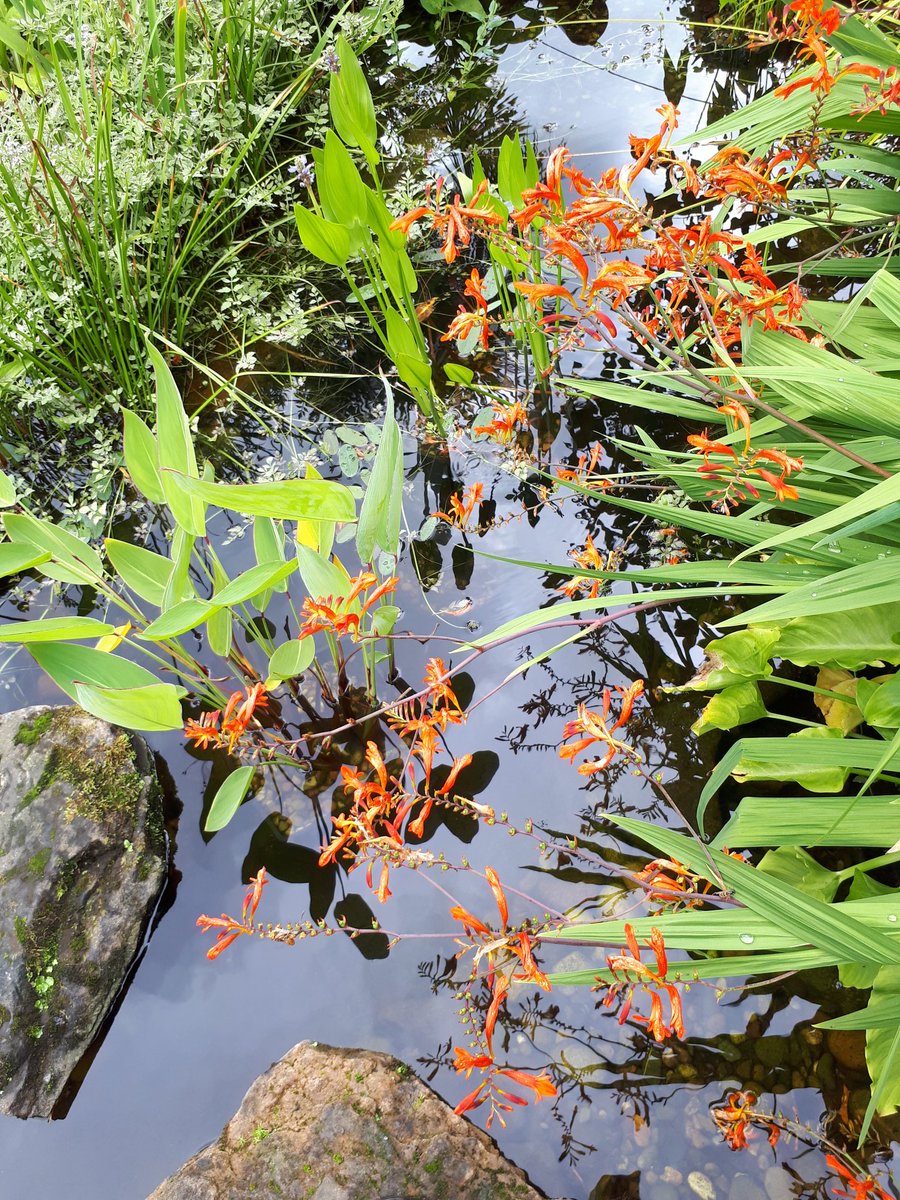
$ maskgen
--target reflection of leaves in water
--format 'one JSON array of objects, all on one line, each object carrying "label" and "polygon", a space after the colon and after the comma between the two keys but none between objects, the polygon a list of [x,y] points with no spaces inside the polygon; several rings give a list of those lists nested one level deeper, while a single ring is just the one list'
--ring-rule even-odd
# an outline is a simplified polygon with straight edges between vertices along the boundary
[{"label": "reflection of leaves in water", "polygon": [[468,587],[471,581],[474,569],[475,561],[473,552],[467,546],[458,543],[452,549],[452,567],[455,583],[458,590],[465,591]]},{"label": "reflection of leaves in water", "polygon": [[626,1175],[603,1175],[590,1193],[589,1200],[641,1200],[640,1186],[641,1172],[638,1170]]},{"label": "reflection of leaves in water", "polygon": [[270,814],[260,825],[253,834],[241,871],[243,881],[248,881],[263,865],[271,876],[286,882],[307,884],[309,888],[309,914],[313,921],[323,920],[327,914],[334,896],[337,872],[335,866],[318,867],[319,852],[309,847],[289,842],[290,822],[279,814]]},{"label": "reflection of leaves in water", "polygon": [[[361,895],[349,893],[335,905],[334,914],[336,919],[355,929],[370,930],[375,915]],[[389,940],[386,934],[379,932],[365,932],[356,936],[348,935],[364,957],[369,960],[386,959],[389,953]]]},{"label": "reflection of leaves in water", "polygon": [[434,541],[411,541],[411,555],[416,574],[424,591],[429,591],[439,583],[443,568],[441,551]]},{"label": "reflection of leaves in water", "polygon": [[[411,834],[408,840],[412,845],[427,842],[442,826],[460,841],[469,844],[473,839],[481,826],[478,818],[458,809],[436,804],[426,820],[422,838],[417,842]],[[500,765],[500,758],[495,752],[482,750],[472,754],[472,762],[461,771],[453,788],[454,795],[472,798],[485,790],[490,784]],[[433,769],[431,776],[432,791],[438,791],[449,775],[450,768],[449,764],[441,764]]]}]

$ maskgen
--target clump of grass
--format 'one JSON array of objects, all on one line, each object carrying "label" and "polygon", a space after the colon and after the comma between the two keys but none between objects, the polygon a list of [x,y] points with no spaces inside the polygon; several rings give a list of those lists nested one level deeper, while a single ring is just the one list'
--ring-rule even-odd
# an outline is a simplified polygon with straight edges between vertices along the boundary
[{"label": "clump of grass", "polygon": [[[322,61],[336,22],[321,23],[321,7],[308,0],[210,0],[205,5],[151,1],[130,10],[96,0],[44,0],[3,44],[0,71],[7,98],[0,106],[0,407],[10,441],[27,441],[29,432],[95,430],[98,419],[123,405],[145,409],[151,400],[145,336],[148,329],[202,357],[208,346],[242,349],[277,328],[281,340],[297,342],[305,333],[310,295],[303,287],[303,262],[294,239],[281,232],[299,188],[289,166],[309,140],[319,137],[324,110],[316,98],[328,72]],[[370,37],[373,16],[358,36]]]}]

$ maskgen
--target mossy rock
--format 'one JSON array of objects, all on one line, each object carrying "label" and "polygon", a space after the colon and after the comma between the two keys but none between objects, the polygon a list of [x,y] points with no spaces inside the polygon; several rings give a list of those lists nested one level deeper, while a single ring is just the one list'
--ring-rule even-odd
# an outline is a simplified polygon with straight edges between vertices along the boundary
[{"label": "mossy rock", "polygon": [[167,874],[167,850],[160,791],[150,751],[142,739],[74,708],[35,707],[0,716],[0,842],[5,852],[0,860],[0,1009],[0,1111],[20,1116],[50,1115],[73,1070],[91,1042],[127,976]]}]

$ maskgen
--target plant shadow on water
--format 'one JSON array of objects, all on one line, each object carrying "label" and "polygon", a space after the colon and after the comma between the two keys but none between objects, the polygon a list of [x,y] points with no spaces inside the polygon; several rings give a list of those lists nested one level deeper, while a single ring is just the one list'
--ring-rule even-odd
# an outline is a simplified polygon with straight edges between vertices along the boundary
[{"label": "plant shadow on water", "polygon": [[[451,1069],[456,1027],[452,962],[411,940],[389,948],[387,936],[322,938],[293,947],[249,944],[211,966],[193,924],[199,912],[231,907],[237,890],[261,866],[289,886],[268,889],[266,921],[336,918],[363,925],[372,912],[352,874],[316,863],[333,814],[344,804],[339,767],[361,763],[366,737],[354,730],[336,738],[302,782],[278,772],[220,834],[203,832],[204,816],[229,765],[223,752],[189,749],[177,734],[149,738],[166,763],[183,807],[175,861],[182,875],[174,905],[163,918],[65,1122],[44,1126],[7,1121],[0,1125],[0,1181],[4,1195],[137,1200],[219,1130],[256,1074],[301,1038],[388,1050],[416,1066],[453,1103],[467,1090]],[[814,1128],[825,1113],[831,1138],[851,1138],[869,1098],[861,1036],[813,1030],[814,1021],[855,1007],[829,970],[717,996],[697,985],[688,999],[689,1038],[659,1047],[638,1024],[618,1026],[593,994],[576,988],[545,994],[522,986],[512,995],[500,1040],[509,1060],[549,1068],[560,1093],[553,1102],[529,1108],[498,1133],[501,1145],[549,1195],[608,1200],[673,1200],[688,1193],[735,1200],[826,1195],[823,1156],[785,1138],[774,1149],[760,1136],[743,1156],[732,1155],[710,1119],[710,1107],[734,1089],[751,1088]],[[474,756],[457,789],[507,811],[513,824],[534,816],[579,838],[601,837],[595,823],[609,810],[665,818],[652,791],[621,767],[584,786],[558,756],[560,730],[579,702],[594,703],[604,686],[644,678],[650,690],[684,681],[696,667],[706,622],[723,615],[725,604],[693,602],[683,610],[647,614],[604,628],[519,676],[481,709],[481,719],[452,732],[451,752]],[[396,601],[415,632],[487,628],[549,601],[563,577],[496,564],[476,551],[559,563],[590,534],[625,563],[645,565],[664,553],[657,529],[583,498],[564,507],[538,506],[537,481],[498,469],[494,451],[477,445],[463,458],[417,435],[409,412],[405,512],[413,530],[473,479],[484,483],[486,531],[466,539],[442,526],[404,555]],[[628,897],[610,876],[563,854],[541,862],[528,844],[436,808],[421,839],[430,851],[493,867],[552,907],[580,906],[627,914]],[[378,387],[330,385],[268,397],[294,437],[263,435],[241,414],[218,413],[206,430],[233,460],[276,476],[315,451],[336,475],[349,456],[319,451],[334,412],[346,426],[378,419]],[[698,712],[690,697],[664,697],[642,710],[631,729],[648,769],[674,780],[672,792],[687,814],[717,755],[714,740],[693,741],[688,731]],[[547,462],[573,463],[596,442],[633,433],[598,402],[550,393],[536,423],[538,450]],[[410,877],[395,883],[394,923],[423,934],[448,928],[446,903]],[[60,700],[52,685],[19,657],[6,668],[6,707]],[[245,527],[221,513],[209,528],[233,575],[253,561]],[[445,151],[429,131],[422,140],[433,161],[471,140],[471,125],[449,127],[450,103],[426,108],[422,126],[442,129]],[[475,702],[542,647],[519,647],[519,659],[489,656],[472,671],[471,697]],[[488,88],[483,99],[493,115],[483,144],[491,146],[516,122],[515,70],[505,109]],[[397,687],[420,676],[427,648],[405,641],[397,646]],[[621,145],[624,128],[638,125],[631,110],[604,116],[607,142],[583,131],[584,146]],[[293,737],[304,733],[315,716],[285,695],[276,715]],[[637,868],[643,857],[620,837],[611,850],[603,833],[606,857]],[[595,11],[569,44],[595,46],[605,22]],[[598,68],[584,89],[583,103],[602,108],[592,92],[595,78],[607,82],[609,103],[622,85]],[[563,948],[555,968],[581,969],[602,957]],[[161,535],[134,520],[115,532],[153,546]],[[84,615],[95,610],[92,592],[74,589],[62,603]],[[874,1150],[884,1152],[898,1132],[894,1121],[874,1125]],[[3,611],[21,611],[27,600],[11,594]],[[272,606],[267,618],[282,627],[288,611]],[[655,93],[640,100],[645,116],[658,100]],[[504,55],[536,44],[523,36]]]}]

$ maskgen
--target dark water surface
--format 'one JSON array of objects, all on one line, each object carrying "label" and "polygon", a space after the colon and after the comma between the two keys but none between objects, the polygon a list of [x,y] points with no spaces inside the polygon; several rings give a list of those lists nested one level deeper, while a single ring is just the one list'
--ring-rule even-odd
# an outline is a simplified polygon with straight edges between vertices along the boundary
[{"label": "dark water surface", "polygon": [[[308,864],[321,843],[335,784],[333,776],[319,780],[323,817],[297,780],[245,804],[226,830],[209,839],[201,835],[203,798],[210,795],[211,756],[190,754],[179,734],[150,737],[182,809],[176,835],[177,887],[66,1118],[52,1123],[0,1121],[0,1198],[6,1200],[139,1200],[222,1129],[253,1079],[301,1038],[388,1051],[414,1065],[453,1104],[471,1087],[448,1067],[454,1044],[464,1044],[452,992],[441,981],[450,942],[409,940],[374,962],[341,935],[288,947],[246,939],[209,964],[195,922],[199,912],[239,911],[245,867],[261,865],[266,837],[298,882],[273,881],[259,915],[271,923],[305,919],[311,906],[327,902],[328,881],[309,882]],[[839,1141],[867,1102],[859,1039],[825,1041],[810,1025],[815,1017],[840,1011],[842,999],[829,972],[796,983],[724,995],[697,986],[685,998],[687,1042],[658,1047],[633,1023],[620,1028],[589,991],[516,992],[501,1040],[503,1056],[520,1069],[553,1069],[560,1098],[517,1113],[497,1136],[504,1150],[552,1196],[655,1200],[707,1194],[725,1200],[827,1195],[822,1154],[786,1139],[773,1151],[761,1137],[740,1155],[727,1150],[711,1122],[708,1109],[733,1088],[752,1084],[764,1100],[813,1125],[825,1119]],[[556,753],[562,727],[580,699],[596,705],[604,685],[644,678],[649,689],[684,680],[699,660],[705,622],[724,610],[698,607],[611,626],[521,676],[482,707],[469,725],[449,731],[452,753],[475,752],[490,781],[480,798],[522,822],[527,816],[578,832],[584,812],[621,811],[663,815],[641,780],[619,770],[588,786]],[[689,39],[675,12],[642,0],[612,4],[609,13],[582,5],[569,29],[526,30],[538,11],[520,10],[516,38],[484,69],[473,125],[502,135],[510,121],[530,130],[544,149],[564,141],[596,171],[626,154],[628,133],[653,131],[664,78],[661,46],[675,64]],[[493,447],[446,451],[418,444],[410,434],[405,519],[412,530],[447,500],[452,480],[481,481],[497,508],[498,525],[474,544],[495,554],[561,563],[589,532],[607,549],[625,545],[625,561],[642,565],[659,552],[652,530],[598,504],[543,508],[533,522],[521,513],[534,495],[500,465]],[[465,635],[470,620],[484,631],[551,600],[557,578],[461,553],[461,538],[444,530],[417,553],[420,584],[407,547],[396,601],[404,610],[401,628]],[[612,892],[609,879],[573,875],[572,863],[540,862],[532,845],[482,827],[475,833],[464,825],[438,829],[427,848],[486,866],[555,909]],[[687,812],[710,768],[716,745],[689,734],[697,703],[662,695],[643,707],[631,728],[651,770],[661,770]],[[614,433],[632,434],[599,406],[555,396],[540,416],[543,453],[559,463]],[[393,872],[394,899],[379,915],[386,926],[423,933],[450,930],[446,899],[418,878]],[[454,149],[467,146],[465,92],[442,107],[440,94],[422,100],[430,125],[420,141],[432,162],[461,162]],[[51,684],[18,653],[2,675],[4,708],[62,700]],[[695,54],[685,85],[683,128],[697,127],[717,81]],[[238,458],[288,467],[303,439],[266,441],[257,433],[237,440]],[[476,699],[492,690],[527,653],[509,645],[481,660],[473,673]],[[223,513],[210,528],[232,576],[249,561],[250,547]],[[431,78],[435,56],[411,39],[402,45],[404,73]],[[347,422],[369,419],[374,393],[347,393],[332,405]],[[430,651],[400,642],[399,673],[415,683]],[[275,811],[291,818],[290,854],[264,821]],[[460,898],[485,909],[483,889],[454,880]],[[334,896],[366,890],[359,876],[340,876]],[[556,955],[570,968],[598,961],[584,950]],[[463,616],[435,616],[466,596],[473,605]],[[314,419],[300,393],[285,410]],[[459,129],[441,128],[442,113],[461,113]]]}]

